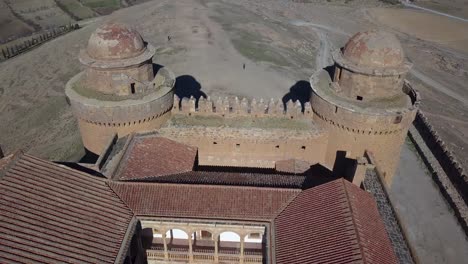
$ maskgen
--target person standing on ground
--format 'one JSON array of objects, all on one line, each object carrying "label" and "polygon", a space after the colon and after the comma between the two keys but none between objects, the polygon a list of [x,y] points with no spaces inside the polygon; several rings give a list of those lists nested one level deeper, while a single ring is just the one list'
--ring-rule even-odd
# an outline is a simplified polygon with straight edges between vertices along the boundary
[{"label": "person standing on ground", "polygon": [[245,62],[244,64],[243,62],[243,70],[245,70],[246,66]]}]

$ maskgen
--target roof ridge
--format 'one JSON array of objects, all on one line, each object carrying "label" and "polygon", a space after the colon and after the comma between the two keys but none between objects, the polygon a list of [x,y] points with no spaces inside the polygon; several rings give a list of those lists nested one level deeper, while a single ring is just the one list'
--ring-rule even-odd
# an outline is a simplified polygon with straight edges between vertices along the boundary
[{"label": "roof ridge", "polygon": [[162,186],[166,186],[189,187],[197,187],[209,189],[217,189],[221,188],[223,189],[230,188],[234,189],[265,190],[272,190],[284,192],[291,192],[291,191],[300,193],[303,190],[296,188],[282,188],[266,187],[246,186],[224,185],[199,184],[176,183],[149,182],[145,182],[123,181],[118,181],[110,180],[109,182],[110,184],[127,185],[153,186],[155,185]]},{"label": "roof ridge", "polygon": [[136,213],[134,211],[114,189],[112,185],[108,183],[116,183],[112,180],[109,179],[105,181],[106,186],[108,186],[108,187],[115,195],[125,206],[131,212],[132,212],[134,218],[136,215]]},{"label": "roof ridge", "polygon": [[364,264],[368,263],[367,262],[364,252],[363,246],[361,242],[361,236],[359,232],[360,229],[358,227],[355,220],[353,204],[352,204],[349,196],[348,187],[344,179],[342,178],[341,177],[342,186],[345,194],[346,200],[348,204],[351,215],[351,220],[353,224],[356,237],[359,247],[359,249],[361,253],[361,257]]},{"label": "roof ridge", "polygon": [[135,137],[135,132],[134,132],[130,134],[126,140],[124,145],[121,150],[122,154],[118,157],[117,158],[117,163],[113,169],[112,170],[109,176],[109,179],[113,179],[118,180],[120,177],[124,168],[124,165],[126,165],[130,151],[134,147],[136,139],[137,140],[139,139]]}]

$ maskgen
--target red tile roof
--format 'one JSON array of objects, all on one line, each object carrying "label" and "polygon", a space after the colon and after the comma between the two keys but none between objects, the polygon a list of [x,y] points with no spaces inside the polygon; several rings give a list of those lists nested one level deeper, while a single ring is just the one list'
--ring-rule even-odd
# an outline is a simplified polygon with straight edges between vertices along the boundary
[{"label": "red tile roof", "polygon": [[348,182],[341,179],[301,192],[274,221],[276,256],[276,263],[353,263],[357,262],[382,264],[389,263],[397,263],[395,255],[381,218],[377,210],[376,204],[371,195]]},{"label": "red tile roof", "polygon": [[0,178],[0,263],[114,263],[117,258],[129,226],[133,218],[133,214],[109,187],[106,181],[51,162],[45,161],[26,155],[21,154],[15,157],[11,166]]},{"label": "red tile roof", "polygon": [[122,161],[119,165],[116,178],[123,180],[140,179],[192,171],[195,163],[197,152],[196,148],[162,137],[152,136],[147,137],[143,136],[139,136],[133,138],[128,148]]},{"label": "red tile roof", "polygon": [[174,184],[113,182],[109,185],[120,197],[137,215],[144,216],[178,217],[191,218],[205,218],[222,219],[245,220],[271,220],[302,190],[294,189],[284,189],[226,186],[198,185]]}]

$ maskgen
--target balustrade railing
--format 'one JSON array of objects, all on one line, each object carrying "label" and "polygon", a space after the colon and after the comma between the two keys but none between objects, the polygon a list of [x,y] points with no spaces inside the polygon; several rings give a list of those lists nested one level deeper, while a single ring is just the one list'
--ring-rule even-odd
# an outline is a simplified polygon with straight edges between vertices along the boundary
[{"label": "balustrade railing", "polygon": [[[215,263],[215,251],[208,249],[194,249],[192,253],[193,258],[192,263]],[[184,248],[174,248],[167,251],[167,260],[172,261],[189,262],[190,258],[190,253]],[[234,250],[221,250],[218,254],[218,262],[229,263],[239,263],[241,259],[240,251]],[[148,260],[165,261],[165,253],[163,248],[157,247],[153,247],[147,251],[147,256]],[[263,257],[261,252],[248,251],[244,252],[243,263],[263,263]]]}]

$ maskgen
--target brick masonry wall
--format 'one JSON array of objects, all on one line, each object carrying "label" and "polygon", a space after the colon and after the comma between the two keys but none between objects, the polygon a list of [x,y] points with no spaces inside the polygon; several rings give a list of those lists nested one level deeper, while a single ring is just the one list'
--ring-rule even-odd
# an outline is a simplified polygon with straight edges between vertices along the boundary
[{"label": "brick masonry wall", "polygon": [[334,77],[339,79],[334,81],[337,81],[342,92],[341,94],[351,99],[355,99],[359,96],[361,96],[363,101],[366,101],[378,98],[390,98],[399,94],[401,94],[401,87],[403,87],[404,79],[404,75],[384,76],[376,76],[360,74],[352,72],[342,67]]},{"label": "brick masonry wall", "polygon": [[409,127],[414,120],[419,102],[416,94],[409,94],[410,97],[414,97],[415,104],[411,107],[403,109],[399,112],[377,113],[370,111],[353,111],[347,108],[318,96],[312,96],[312,105],[314,121],[327,130],[329,134],[329,142],[326,157],[326,166],[332,169],[337,159],[338,152],[346,152],[346,157],[355,159],[363,156],[365,151],[369,150],[373,152],[381,167],[386,183],[390,186],[399,161],[400,151],[405,139]]},{"label": "brick masonry wall", "polygon": [[[160,133],[175,140],[197,147],[199,152],[199,162],[203,165],[260,167],[265,168],[274,168],[276,160],[297,159],[306,161],[312,164],[324,162],[324,155],[328,141],[327,134],[312,128],[306,131],[285,129],[272,129],[217,127],[213,128],[203,127],[184,128],[183,131],[169,127],[161,129]],[[239,117],[254,118],[264,118],[271,117],[289,119],[311,119],[313,114],[309,101],[304,106],[298,101],[294,102],[290,100],[285,105],[281,99],[267,101],[255,98],[251,100],[225,97],[214,99],[201,97],[198,101],[198,106],[195,98],[181,98],[174,96],[173,113],[194,116],[198,115],[207,116],[221,116],[225,118]]]}]

